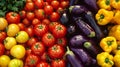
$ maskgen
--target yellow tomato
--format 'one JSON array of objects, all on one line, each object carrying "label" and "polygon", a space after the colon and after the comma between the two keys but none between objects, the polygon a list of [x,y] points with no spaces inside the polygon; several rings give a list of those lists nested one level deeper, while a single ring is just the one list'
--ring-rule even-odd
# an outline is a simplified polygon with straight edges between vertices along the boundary
[{"label": "yellow tomato", "polygon": [[10,61],[10,57],[6,55],[2,55],[1,57],[0,55],[0,67],[7,67]]},{"label": "yellow tomato", "polygon": [[25,51],[26,53],[24,46],[20,45],[16,45],[14,46],[10,49],[10,53],[13,57],[18,58],[23,58],[25,55]]},{"label": "yellow tomato", "polygon": [[16,36],[16,41],[19,43],[23,43],[27,42],[28,38],[29,40],[29,35],[24,31],[19,31]]},{"label": "yellow tomato", "polygon": [[23,67],[23,61],[19,59],[12,59],[9,63],[8,67]]},{"label": "yellow tomato", "polygon": [[15,36],[20,30],[19,26],[16,24],[11,24],[9,25],[8,26],[7,31],[7,35],[10,36]]},{"label": "yellow tomato", "polygon": [[5,37],[4,44],[6,49],[9,50],[10,49],[17,44],[16,39],[13,37],[7,37],[6,39]]},{"label": "yellow tomato", "polygon": [[8,23],[6,19],[4,18],[0,18],[0,30],[3,30],[7,27]]}]

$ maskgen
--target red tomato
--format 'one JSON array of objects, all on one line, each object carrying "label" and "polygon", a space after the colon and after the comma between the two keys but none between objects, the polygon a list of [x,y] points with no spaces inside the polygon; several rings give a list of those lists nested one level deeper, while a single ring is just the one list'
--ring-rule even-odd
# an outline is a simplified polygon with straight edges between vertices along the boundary
[{"label": "red tomato", "polygon": [[7,36],[6,32],[2,32],[4,31],[0,32],[0,42],[2,43]]},{"label": "red tomato", "polygon": [[48,48],[48,54],[51,58],[55,59],[56,58],[62,58],[63,57],[65,53],[65,49],[61,46],[57,44],[53,45],[53,46]]},{"label": "red tomato", "polygon": [[25,10],[28,11],[32,11],[36,8],[35,7],[33,2],[27,2],[25,5]]},{"label": "red tomato", "polygon": [[55,26],[59,24],[59,22],[51,22],[49,25],[49,30],[52,31],[55,27]]},{"label": "red tomato", "polygon": [[34,3],[36,8],[40,9],[43,8],[44,5],[44,1],[42,0],[35,0]]},{"label": "red tomato", "polygon": [[32,37],[27,41],[27,45],[30,47],[35,43],[39,40],[38,39],[34,37]]},{"label": "red tomato", "polygon": [[5,17],[6,17],[6,18],[9,24],[10,23],[15,23],[16,24],[20,22],[20,15],[18,13],[14,12],[8,12]]},{"label": "red tomato", "polygon": [[49,5],[49,3],[48,2],[44,2],[44,6]]},{"label": "red tomato", "polygon": [[50,67],[50,65],[46,62],[41,61],[41,62],[38,63],[36,67]]},{"label": "red tomato", "polygon": [[26,26],[28,26],[32,23],[26,18],[25,17],[22,21],[22,23]]},{"label": "red tomato", "polygon": [[61,59],[55,59],[57,60],[53,60],[51,63],[51,67],[66,67],[66,65],[65,60]]},{"label": "red tomato", "polygon": [[42,57],[40,57],[42,61],[46,61],[49,62],[51,60],[47,53],[48,52],[44,52],[41,56]]},{"label": "red tomato", "polygon": [[20,16],[22,19],[26,17],[26,12],[27,11],[23,10],[19,12]]},{"label": "red tomato", "polygon": [[58,9],[60,3],[58,2],[60,1],[54,0],[51,2],[51,4],[54,9]]},{"label": "red tomato", "polygon": [[24,65],[24,67],[28,67],[30,66]]},{"label": "red tomato", "polygon": [[69,1],[62,1],[60,4],[60,5],[63,9],[68,7],[69,5]]},{"label": "red tomato", "polygon": [[33,54],[31,54],[27,56],[25,60],[25,65],[29,66],[34,67],[37,65],[40,60],[38,56]]},{"label": "red tomato", "polygon": [[53,10],[53,7],[50,5],[46,5],[44,8],[45,14],[49,15],[52,14]]},{"label": "red tomato", "polygon": [[48,1],[49,5],[52,1],[53,0],[46,0],[47,3]]},{"label": "red tomato", "polygon": [[18,23],[17,25],[19,26],[20,30],[25,30],[25,25],[22,23]]},{"label": "red tomato", "polygon": [[26,17],[28,20],[33,20],[35,16],[33,12],[27,12]]},{"label": "red tomato", "polygon": [[37,18],[35,18],[32,20],[32,24],[33,26],[40,23],[42,22]]},{"label": "red tomato", "polygon": [[44,24],[49,25],[50,24],[50,20],[46,18],[47,19],[43,19],[42,22]]},{"label": "red tomato", "polygon": [[67,44],[67,41],[65,37],[61,38],[59,38],[56,40],[57,44],[63,46],[64,48]]},{"label": "red tomato", "polygon": [[34,31],[35,35],[39,36],[43,36],[47,31],[48,33],[48,30],[47,25],[41,23],[34,26]]},{"label": "red tomato", "polygon": [[55,41],[55,40],[54,36],[50,33],[45,33],[47,34],[44,34],[42,38],[42,42],[43,42],[45,46],[50,47],[54,45]]},{"label": "red tomato", "polygon": [[57,12],[60,14],[64,12],[64,9],[62,7],[58,7]]},{"label": "red tomato", "polygon": [[55,37],[57,38],[61,38],[65,36],[67,32],[67,31],[66,27],[61,24],[57,24],[59,25],[56,25],[52,32]]},{"label": "red tomato", "polygon": [[31,2],[33,1],[31,0],[26,0],[26,3]]},{"label": "red tomato", "polygon": [[45,18],[45,13],[43,9],[37,9],[36,11],[35,9],[35,14],[36,18],[40,19],[41,20]]},{"label": "red tomato", "polygon": [[32,54],[32,50],[29,48],[27,48],[26,51],[26,56],[30,56],[28,55]]},{"label": "red tomato", "polygon": [[54,22],[59,20],[60,16],[57,12],[53,12],[50,16],[50,20]]},{"label": "red tomato", "polygon": [[33,28],[32,27],[28,27],[24,30],[27,32],[29,36],[30,37],[34,36]]},{"label": "red tomato", "polygon": [[1,42],[0,45],[0,56],[4,54],[5,50],[5,48],[3,44]]},{"label": "red tomato", "polygon": [[45,47],[43,43],[41,42],[37,42],[33,44],[31,48],[33,53],[40,56],[41,55],[45,52]]}]

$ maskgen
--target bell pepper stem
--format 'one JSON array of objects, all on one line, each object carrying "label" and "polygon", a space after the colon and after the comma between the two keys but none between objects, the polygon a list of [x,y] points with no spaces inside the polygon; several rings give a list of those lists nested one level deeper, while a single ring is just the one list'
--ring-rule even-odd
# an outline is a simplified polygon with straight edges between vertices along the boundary
[{"label": "bell pepper stem", "polygon": [[105,63],[110,63],[112,66],[112,62],[108,59],[110,58],[106,58],[105,61]]},{"label": "bell pepper stem", "polygon": [[106,2],[106,5],[110,5],[110,0],[106,0],[105,4]]}]

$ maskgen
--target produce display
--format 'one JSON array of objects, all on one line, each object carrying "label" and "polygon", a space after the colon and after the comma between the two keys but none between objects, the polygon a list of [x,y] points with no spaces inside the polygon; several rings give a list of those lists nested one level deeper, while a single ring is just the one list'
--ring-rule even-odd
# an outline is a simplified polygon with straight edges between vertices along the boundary
[{"label": "produce display", "polygon": [[120,24],[120,19],[119,21],[120,14],[120,10],[119,6],[120,2],[119,0],[0,0],[0,67],[120,67]]}]

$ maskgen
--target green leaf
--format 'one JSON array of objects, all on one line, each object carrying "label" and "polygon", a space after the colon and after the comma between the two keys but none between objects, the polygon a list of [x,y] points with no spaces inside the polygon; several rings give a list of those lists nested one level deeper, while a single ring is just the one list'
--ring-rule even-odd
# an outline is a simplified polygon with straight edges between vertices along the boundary
[{"label": "green leaf", "polygon": [[14,8],[13,6],[11,10],[17,12],[19,11],[17,7],[14,6]]},{"label": "green leaf", "polygon": [[5,5],[3,8],[3,12],[4,11],[7,9]]},{"label": "green leaf", "polygon": [[7,7],[10,11],[12,7],[12,4],[8,4]]},{"label": "green leaf", "polygon": [[1,9],[0,11],[0,17],[4,17],[6,12],[3,12]]}]

